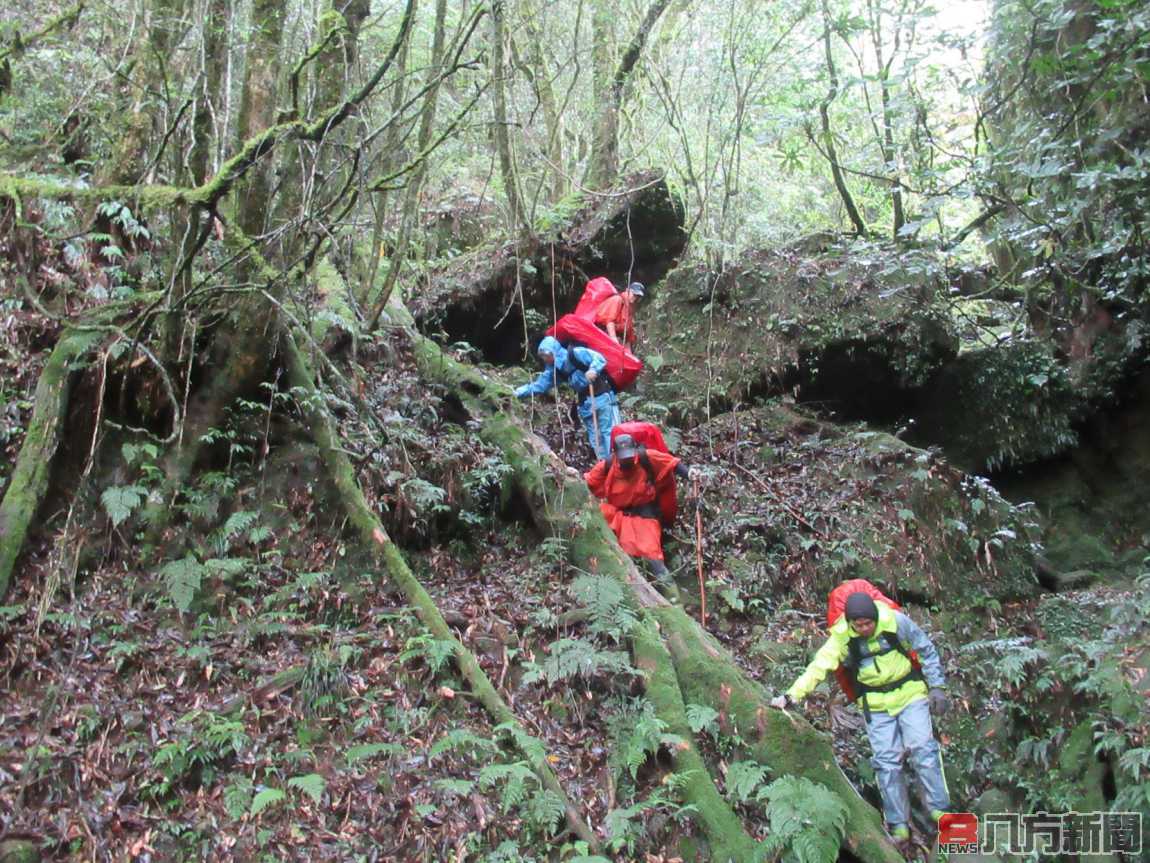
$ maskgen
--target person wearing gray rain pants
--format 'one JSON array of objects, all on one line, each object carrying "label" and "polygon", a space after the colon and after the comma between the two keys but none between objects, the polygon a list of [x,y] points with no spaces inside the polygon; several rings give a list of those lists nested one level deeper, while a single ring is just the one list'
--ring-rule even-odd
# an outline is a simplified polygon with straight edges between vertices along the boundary
[{"label": "person wearing gray rain pants", "polygon": [[515,394],[519,399],[545,394],[563,383],[575,390],[578,398],[578,413],[585,427],[590,445],[599,459],[608,459],[611,452],[611,430],[620,419],[616,396],[611,380],[603,373],[607,359],[601,354],[588,348],[577,346],[566,348],[554,337],[548,336],[541,340],[537,352],[544,365],[544,369],[535,380],[516,389]]},{"label": "person wearing gray rain pants", "polygon": [[935,823],[949,810],[950,803],[937,740],[934,735],[932,716],[945,715],[949,706],[941,661],[932,640],[908,617],[862,591],[848,596],[843,615],[831,626],[828,639],[786,693],[770,701],[773,707],[783,709],[801,702],[830,673],[843,665],[850,673],[867,725],[867,735],[873,751],[872,760],[883,804],[884,817],[893,837],[903,843],[910,839],[910,806],[903,761],[905,755],[917,775],[927,807]]}]

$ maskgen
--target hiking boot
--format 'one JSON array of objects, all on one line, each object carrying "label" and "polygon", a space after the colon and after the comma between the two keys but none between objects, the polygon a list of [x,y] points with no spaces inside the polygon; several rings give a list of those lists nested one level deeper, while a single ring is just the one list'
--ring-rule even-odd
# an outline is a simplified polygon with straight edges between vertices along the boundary
[{"label": "hiking boot", "polygon": [[937,824],[940,820],[943,815],[948,814],[945,810],[931,810],[930,815],[933,821]]},{"label": "hiking boot", "polygon": [[910,840],[911,836],[909,827],[905,825],[899,825],[891,828],[890,833],[896,842],[906,842]]}]

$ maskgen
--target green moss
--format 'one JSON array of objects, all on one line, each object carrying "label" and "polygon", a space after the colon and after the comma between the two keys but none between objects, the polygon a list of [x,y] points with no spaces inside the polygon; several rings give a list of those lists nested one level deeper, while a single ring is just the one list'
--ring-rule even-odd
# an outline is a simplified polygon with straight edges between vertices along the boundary
[{"label": "green moss", "polygon": [[35,392],[33,413],[7,489],[0,507],[0,599],[4,596],[9,586],[13,569],[23,547],[32,521],[48,489],[51,465],[58,445],[62,423],[67,413],[73,362],[91,348],[98,335],[90,331],[68,330],[58,341],[41,372]]},{"label": "green moss", "polygon": [[708,768],[692,742],[693,735],[686,717],[684,700],[670,655],[650,623],[641,623],[632,634],[636,663],[645,675],[647,696],[655,707],[659,718],[667,724],[667,730],[681,738],[682,743],[675,746],[673,754],[676,772],[685,777],[684,793],[686,800],[696,808],[696,816],[711,844],[711,859],[717,861],[743,861],[752,859],[756,843],[745,831],[741,822],[715,788]]},{"label": "green moss", "polygon": [[673,271],[656,289],[645,320],[647,341],[656,347],[665,362],[650,378],[656,399],[668,404],[685,403],[679,412],[696,416],[709,394],[732,402],[744,401],[761,391],[778,391],[786,376],[797,370],[808,384],[839,390],[844,397],[850,387],[858,388],[857,378],[848,386],[838,379],[848,367],[855,373],[864,365],[877,379],[876,385],[906,390],[921,386],[943,361],[955,355],[959,343],[950,319],[936,300],[940,268],[925,255],[898,255],[899,266],[878,267],[879,254],[870,257],[839,251],[801,257],[789,251],[751,251],[720,275],[692,263]]},{"label": "green moss", "polygon": [[953,461],[969,470],[996,470],[1008,465],[1022,464],[1059,454],[1078,442],[1072,424],[1084,406],[1073,387],[1067,370],[1055,360],[1048,346],[1038,341],[1015,341],[1005,345],[971,351],[949,365],[932,387],[930,398],[921,415],[917,437],[941,445]]},{"label": "green moss", "polygon": [[320,300],[320,308],[312,319],[311,334],[315,342],[321,343],[334,325],[338,325],[346,331],[356,332],[355,315],[347,301],[348,289],[343,277],[328,258],[324,258],[316,265],[315,276],[316,291]]}]

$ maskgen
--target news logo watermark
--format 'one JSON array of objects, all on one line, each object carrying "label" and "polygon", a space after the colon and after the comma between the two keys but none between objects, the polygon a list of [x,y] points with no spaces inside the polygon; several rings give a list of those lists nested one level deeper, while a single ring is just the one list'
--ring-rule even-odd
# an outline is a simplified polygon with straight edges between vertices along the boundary
[{"label": "news logo watermark", "polygon": [[963,812],[943,814],[938,823],[938,851],[948,854],[1001,853],[1022,855],[1041,854],[1049,855],[1064,854],[1080,855],[1141,854],[1143,847],[1142,812],[993,813],[983,816]]}]

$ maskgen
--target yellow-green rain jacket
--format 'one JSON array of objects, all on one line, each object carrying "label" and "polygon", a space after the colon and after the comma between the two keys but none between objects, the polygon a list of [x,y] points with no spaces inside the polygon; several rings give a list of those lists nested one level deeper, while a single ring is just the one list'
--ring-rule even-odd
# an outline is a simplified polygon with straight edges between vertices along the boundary
[{"label": "yellow-green rain jacket", "polygon": [[[884,603],[876,601],[878,619],[874,634],[861,647],[862,658],[858,672],[858,682],[868,686],[883,686],[906,676],[914,668],[909,659],[896,649],[878,656],[886,647],[879,637],[882,632],[893,632],[907,651],[916,651],[924,679],[911,679],[893,691],[868,693],[857,701],[861,709],[864,696],[871,712],[880,711],[896,715],[912,702],[926,697],[929,688],[945,687],[945,678],[936,648],[923,631],[906,615],[892,609]],[[805,670],[786,693],[796,703],[811,693],[828,673],[834,672],[849,656],[849,639],[859,637],[844,615],[831,627],[829,636]]]}]

